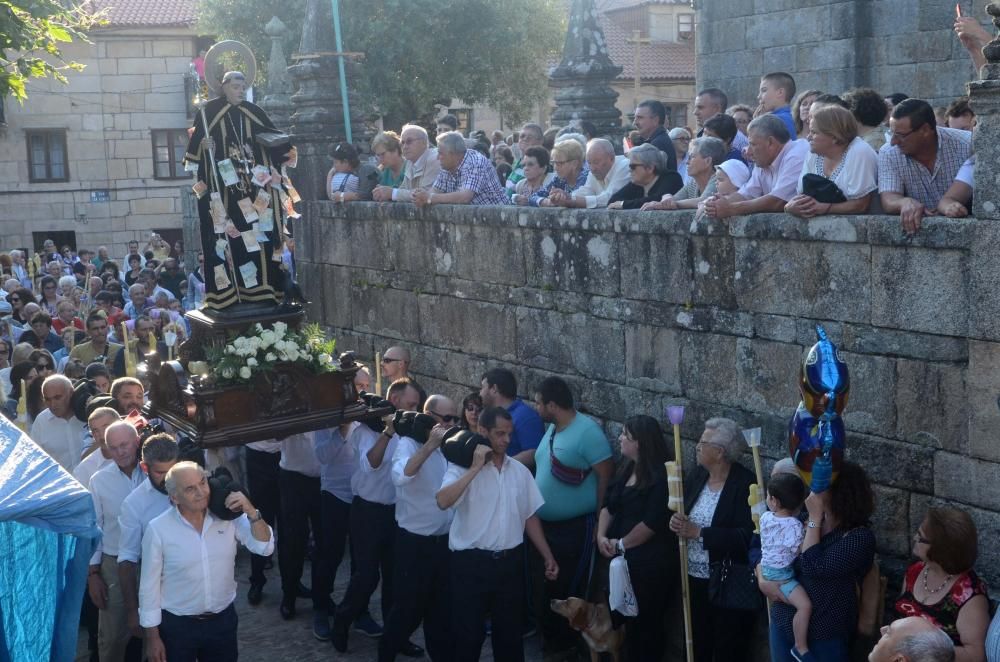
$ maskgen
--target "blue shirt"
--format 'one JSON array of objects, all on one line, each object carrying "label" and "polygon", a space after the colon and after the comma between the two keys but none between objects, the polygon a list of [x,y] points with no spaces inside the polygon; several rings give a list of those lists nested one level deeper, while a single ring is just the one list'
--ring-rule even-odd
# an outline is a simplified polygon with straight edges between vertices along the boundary
[{"label": "blue shirt", "polygon": [[537,448],[545,432],[544,425],[538,413],[531,407],[527,405],[520,399],[515,399],[507,409],[511,415],[514,428],[507,451],[507,455],[512,457],[525,450]]},{"label": "blue shirt", "polygon": [[773,114],[781,119],[785,124],[790,134],[792,140],[797,140],[797,134],[791,112],[790,106],[785,106],[780,108],[775,109],[772,113]]}]

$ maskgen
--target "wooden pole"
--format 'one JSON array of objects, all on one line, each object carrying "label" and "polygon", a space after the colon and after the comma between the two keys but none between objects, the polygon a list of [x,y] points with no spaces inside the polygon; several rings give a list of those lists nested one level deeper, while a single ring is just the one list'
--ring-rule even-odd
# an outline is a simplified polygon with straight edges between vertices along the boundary
[{"label": "wooden pole", "polygon": [[[760,518],[764,511],[766,498],[762,466],[759,449],[761,441],[761,428],[754,428],[743,431],[744,437],[752,451],[754,461],[757,484],[750,487],[750,493],[748,499],[748,505],[750,506],[752,519],[755,525],[755,533],[760,534]],[[767,602],[767,610],[769,621],[771,602],[768,597]]]},{"label": "wooden pole", "polygon": [[[693,639],[688,566],[687,539],[678,534],[682,595],[684,618],[686,658],[687,662],[693,662]],[[676,489],[679,493],[678,498],[671,500],[676,513],[683,516],[685,512],[683,489],[683,460],[680,433],[680,425],[683,420],[684,410],[683,406],[672,406],[667,408],[667,414],[673,428],[675,456],[674,467]]]},{"label": "wooden pole", "polygon": [[383,397],[382,388],[381,357],[381,353],[377,352],[375,354],[375,362],[376,384],[376,392],[379,397]]}]

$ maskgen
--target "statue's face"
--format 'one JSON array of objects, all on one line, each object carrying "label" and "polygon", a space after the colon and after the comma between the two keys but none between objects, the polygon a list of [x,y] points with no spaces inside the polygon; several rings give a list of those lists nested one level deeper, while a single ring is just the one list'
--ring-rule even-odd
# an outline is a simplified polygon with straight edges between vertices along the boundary
[{"label": "statue's face", "polygon": [[236,78],[226,83],[221,87],[228,103],[236,106],[245,100],[246,86],[245,80]]}]

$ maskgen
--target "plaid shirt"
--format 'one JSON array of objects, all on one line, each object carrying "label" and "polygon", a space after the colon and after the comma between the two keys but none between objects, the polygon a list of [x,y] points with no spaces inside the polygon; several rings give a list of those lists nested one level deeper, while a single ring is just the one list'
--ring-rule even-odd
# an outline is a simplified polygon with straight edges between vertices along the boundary
[{"label": "plaid shirt", "polygon": [[577,177],[576,181],[572,184],[557,175],[550,183],[537,191],[532,195],[529,201],[530,206],[540,206],[541,199],[548,198],[552,191],[556,189],[571,193],[584,186],[590,173],[588,164],[584,162],[583,167]]},{"label": "plaid shirt", "polygon": [[954,181],[960,167],[971,156],[972,136],[970,132],[947,128],[937,127],[938,141],[933,173],[916,160],[905,155],[897,146],[887,145],[879,152],[878,165],[879,193],[891,192],[898,193],[917,200],[929,209],[935,209],[943,196]]},{"label": "plaid shirt", "polygon": [[456,172],[452,172],[442,169],[435,180],[433,187],[435,191],[443,193],[450,193],[462,190],[469,190],[475,194],[470,204],[475,205],[507,205],[512,203],[500,183],[495,167],[485,156],[472,149],[467,149],[465,155]]}]

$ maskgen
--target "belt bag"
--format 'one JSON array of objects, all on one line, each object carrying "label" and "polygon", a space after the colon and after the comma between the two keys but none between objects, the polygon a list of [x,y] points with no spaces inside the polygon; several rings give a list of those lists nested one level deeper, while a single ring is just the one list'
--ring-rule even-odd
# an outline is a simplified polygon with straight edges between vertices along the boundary
[{"label": "belt bag", "polygon": [[550,439],[550,468],[552,476],[562,482],[572,486],[579,486],[585,481],[593,469],[589,467],[585,470],[568,466],[560,462],[554,453],[554,443],[556,434],[553,427],[553,433]]}]

